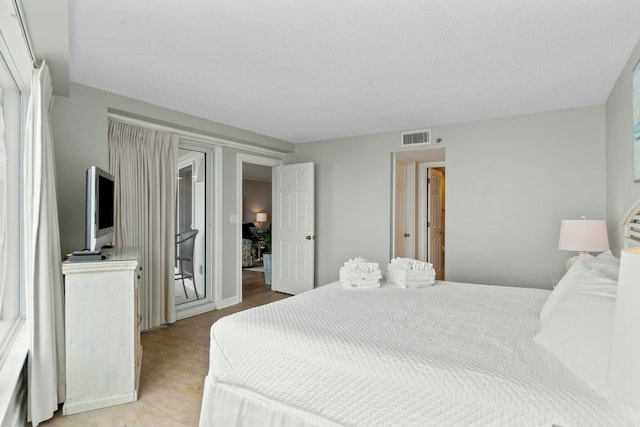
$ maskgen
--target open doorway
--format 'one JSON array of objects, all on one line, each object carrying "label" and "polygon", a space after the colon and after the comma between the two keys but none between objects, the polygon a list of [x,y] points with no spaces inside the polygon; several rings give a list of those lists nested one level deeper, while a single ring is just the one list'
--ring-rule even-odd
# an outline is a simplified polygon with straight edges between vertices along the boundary
[{"label": "open doorway", "polygon": [[243,296],[262,292],[270,289],[271,282],[269,258],[271,254],[267,253],[267,245],[270,241],[269,237],[272,218],[272,178],[271,167],[246,163],[243,165],[242,184],[242,292]]},{"label": "open doorway", "polygon": [[271,255],[269,251],[271,224],[273,220],[272,199],[272,168],[281,164],[280,160],[244,154],[238,154],[237,164],[238,180],[238,212],[240,251],[238,259],[238,267],[239,271],[237,286],[238,303],[242,301],[243,296],[260,294],[266,292],[271,292]]},{"label": "open doorway", "polygon": [[392,202],[392,240],[391,257],[408,257],[430,262],[434,265],[437,280],[443,280],[445,269],[445,214],[446,210],[445,159],[444,148],[435,149],[408,151],[393,153],[392,179],[393,183]]}]

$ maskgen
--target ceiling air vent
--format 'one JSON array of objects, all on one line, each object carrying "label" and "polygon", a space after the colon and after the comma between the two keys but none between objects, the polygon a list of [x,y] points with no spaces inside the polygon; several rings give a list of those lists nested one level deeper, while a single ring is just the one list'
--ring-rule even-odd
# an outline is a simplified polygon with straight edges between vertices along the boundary
[{"label": "ceiling air vent", "polygon": [[401,133],[401,146],[425,145],[431,143],[431,133],[430,129],[417,131],[407,132]]}]

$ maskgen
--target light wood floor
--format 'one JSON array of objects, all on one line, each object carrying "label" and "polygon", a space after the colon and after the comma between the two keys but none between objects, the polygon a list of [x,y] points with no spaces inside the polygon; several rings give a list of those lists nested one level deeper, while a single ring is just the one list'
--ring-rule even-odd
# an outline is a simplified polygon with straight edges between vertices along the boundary
[{"label": "light wood floor", "polygon": [[211,325],[220,318],[233,313],[288,297],[289,295],[273,292],[264,283],[264,272],[243,271],[243,302],[238,305],[185,319],[167,327],[154,330],[142,334],[143,356],[139,395],[137,402],[66,416],[59,410],[51,420],[40,425],[47,426],[84,426],[126,427],[141,426],[147,427],[166,426],[176,427],[183,426],[197,426],[199,417],[204,381],[208,368],[209,344],[209,333]]}]

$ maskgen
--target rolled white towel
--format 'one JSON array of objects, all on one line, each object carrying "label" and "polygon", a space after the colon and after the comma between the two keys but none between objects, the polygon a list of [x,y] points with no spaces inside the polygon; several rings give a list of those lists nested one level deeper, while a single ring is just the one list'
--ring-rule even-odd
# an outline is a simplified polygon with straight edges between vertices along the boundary
[{"label": "rolled white towel", "polygon": [[429,270],[407,271],[396,268],[390,266],[387,270],[387,276],[388,280],[396,284],[400,284],[408,282],[417,283],[423,283],[431,284],[435,283],[435,270]]},{"label": "rolled white towel", "polygon": [[405,288],[411,288],[426,287],[435,284],[435,270],[423,271],[407,271],[391,268],[387,272],[387,276],[388,280]]},{"label": "rolled white towel", "polygon": [[369,262],[369,261],[363,258],[358,257],[353,259],[349,259],[339,270],[339,277],[342,285],[349,288],[360,287],[379,287],[382,274],[378,263]]},{"label": "rolled white towel", "polygon": [[360,270],[349,267],[340,267],[339,274],[340,280],[350,280],[363,279],[367,280],[372,279],[380,279],[382,276],[380,269],[368,272],[364,272]]},{"label": "rolled white towel", "polygon": [[436,274],[435,270],[431,269],[432,270],[412,270],[408,271],[391,267],[390,265],[387,269],[387,273],[392,276],[395,275],[413,279],[427,279],[434,278]]},{"label": "rolled white towel", "polygon": [[433,270],[433,266],[431,263],[414,259],[408,258],[395,258],[390,261],[390,265],[394,268],[398,268],[407,271],[414,271]]},{"label": "rolled white towel", "polygon": [[356,274],[366,275],[372,273],[379,272],[380,270],[378,263],[366,262],[368,263],[354,263],[347,265],[343,266],[342,268],[351,270]]}]

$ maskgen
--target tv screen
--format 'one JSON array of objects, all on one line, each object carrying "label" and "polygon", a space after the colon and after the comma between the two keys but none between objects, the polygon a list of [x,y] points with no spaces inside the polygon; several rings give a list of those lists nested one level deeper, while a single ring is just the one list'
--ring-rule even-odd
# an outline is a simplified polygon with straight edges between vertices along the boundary
[{"label": "tv screen", "polygon": [[115,193],[115,181],[113,176],[107,172],[94,166],[87,169],[86,176],[86,211],[85,248],[91,250],[98,250],[105,246],[109,246],[113,243],[114,221]]},{"label": "tv screen", "polygon": [[99,199],[98,204],[98,229],[103,229],[115,226],[114,225],[114,181],[99,174],[98,179],[98,188],[99,190],[98,195]]}]

